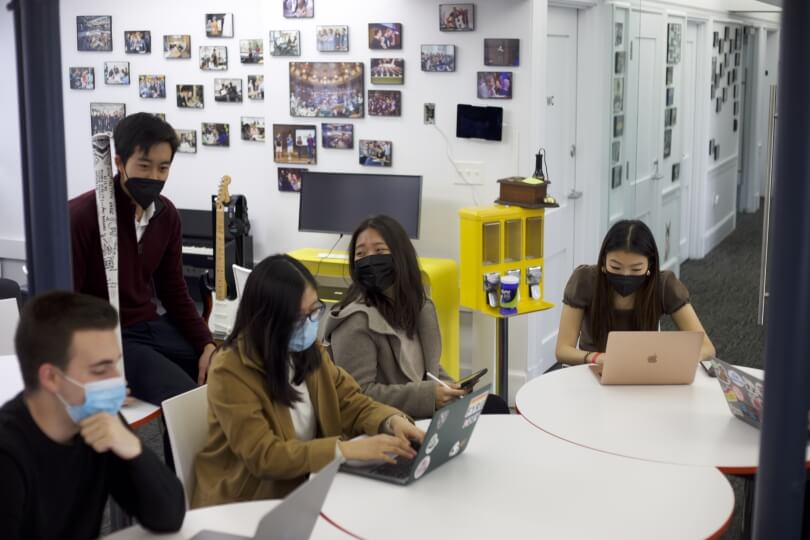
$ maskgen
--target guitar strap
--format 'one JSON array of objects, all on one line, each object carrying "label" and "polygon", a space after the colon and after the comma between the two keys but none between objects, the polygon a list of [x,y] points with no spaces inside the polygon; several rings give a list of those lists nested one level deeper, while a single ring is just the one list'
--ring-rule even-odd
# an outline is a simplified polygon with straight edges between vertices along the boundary
[{"label": "guitar strap", "polygon": [[[122,348],[119,301],[118,260],[118,243],[117,214],[111,152],[111,134],[106,132],[94,135],[92,139],[95,179],[96,205],[102,255],[106,277],[109,302],[119,314],[119,322],[116,328],[116,335]],[[123,355],[120,368],[123,376]]]}]

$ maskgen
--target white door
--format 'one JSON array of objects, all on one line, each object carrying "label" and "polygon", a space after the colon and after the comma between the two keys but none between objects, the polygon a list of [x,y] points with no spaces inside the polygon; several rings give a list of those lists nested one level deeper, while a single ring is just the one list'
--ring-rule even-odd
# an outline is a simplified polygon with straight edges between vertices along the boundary
[{"label": "white door", "polygon": [[[577,10],[572,9],[549,7],[548,14],[546,69],[546,81],[547,95],[539,98],[546,101],[546,123],[543,137],[549,168],[549,178],[552,183],[552,190],[561,207],[546,211],[544,243],[544,298],[556,305],[553,309],[530,315],[529,326],[537,329],[535,341],[529,345],[529,376],[537,375],[552,365],[556,360],[554,353],[559,322],[564,287],[573,270],[574,248],[575,212],[579,199],[568,198],[569,193],[576,192],[576,169],[577,61],[578,17]],[[539,364],[531,365],[532,359],[540,359]]]},{"label": "white door", "polygon": [[684,123],[683,130],[685,137],[680,168],[681,196],[680,245],[680,262],[689,259],[690,247],[690,228],[694,225],[691,218],[693,191],[693,171],[697,160],[693,159],[693,153],[697,151],[695,145],[698,139],[696,135],[695,108],[697,92],[697,52],[698,24],[689,22],[683,49],[683,84],[684,94],[682,118]]}]

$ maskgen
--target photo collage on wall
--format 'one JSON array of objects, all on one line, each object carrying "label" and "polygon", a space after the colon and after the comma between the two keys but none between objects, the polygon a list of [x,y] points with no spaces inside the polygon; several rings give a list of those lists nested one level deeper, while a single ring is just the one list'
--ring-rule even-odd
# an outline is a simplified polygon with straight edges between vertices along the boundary
[{"label": "photo collage on wall", "polygon": [[[677,123],[676,88],[674,84],[676,69],[681,60],[682,36],[683,23],[667,23],[667,60],[665,70],[665,98],[664,121],[664,141],[663,154],[664,160],[672,155],[673,133]],[[671,182],[678,181],[680,170],[679,163],[674,163],[672,167]]]},{"label": "photo collage on wall", "polygon": [[[147,28],[124,29],[122,54],[151,56],[153,36],[157,43],[155,53],[168,62],[190,61],[206,80],[172,80],[165,67],[154,63],[145,73],[132,73],[130,63],[115,57],[104,58],[103,65],[69,66],[69,89],[90,91],[97,89],[96,73],[103,74],[103,84],[112,86],[137,87],[137,98],[144,103],[167,98],[186,114],[245,109],[237,125],[240,135],[233,138],[238,145],[271,142],[275,163],[317,165],[318,127],[314,124],[283,123],[267,125],[264,118],[249,110],[251,102],[265,100],[264,65],[289,57],[289,118],[322,118],[320,145],[324,150],[357,150],[357,165],[392,167],[393,141],[363,138],[360,132],[355,146],[355,134],[371,118],[389,122],[415,112],[404,109],[404,91],[390,88],[405,85],[405,55],[402,23],[391,21],[367,22],[367,36],[369,63],[351,60],[349,25],[330,20],[321,25],[296,27],[295,19],[315,18],[315,0],[277,1],[280,14],[292,24],[284,28],[268,29],[267,41],[256,35],[238,36],[239,25],[233,13],[200,13],[196,23],[206,32],[202,43],[191,43],[191,28],[171,28],[172,34],[155,35]],[[512,99],[514,88],[514,72],[498,69],[520,66],[519,38],[483,38],[483,65],[495,70],[478,72],[469,85],[470,93],[481,99]],[[181,154],[197,154],[198,142],[204,147],[223,150],[232,145],[231,124],[214,117],[200,119],[199,132],[181,124],[176,127]],[[113,52],[118,30],[114,39],[112,15],[82,15],[76,17],[77,51]],[[435,29],[450,37],[455,32],[473,32],[477,30],[476,3],[442,3],[435,6]],[[412,49],[419,50],[421,71],[433,74],[456,72],[457,45],[450,38],[437,43],[413,44]],[[111,131],[126,114],[126,103],[91,103],[91,133]],[[278,190],[299,192],[305,170],[278,166]],[[435,103],[426,103],[418,112],[426,125],[436,123]],[[240,76],[230,74],[236,63],[256,71]],[[318,54],[304,63],[293,59],[302,55],[302,40],[308,54]],[[371,87],[366,89],[366,69]],[[165,114],[148,111],[165,119]]]},{"label": "photo collage on wall", "polygon": [[621,186],[629,164],[624,164],[622,150],[624,135],[625,94],[625,79],[627,68],[626,63],[627,59],[626,34],[626,10],[614,9],[613,29],[611,58],[613,68],[611,72],[611,92],[612,112],[610,152],[610,169],[609,174],[611,190]]},{"label": "photo collage on wall", "polygon": [[[740,86],[737,78],[741,68],[741,60],[744,32],[742,28],[725,25],[713,32],[712,46],[713,50],[712,63],[712,77],[710,91],[710,100],[715,113],[720,116],[730,99],[732,104],[731,126],[732,132],[736,133],[739,129],[740,107]],[[709,155],[714,161],[718,161],[720,156],[719,145],[713,138],[709,146]]]}]

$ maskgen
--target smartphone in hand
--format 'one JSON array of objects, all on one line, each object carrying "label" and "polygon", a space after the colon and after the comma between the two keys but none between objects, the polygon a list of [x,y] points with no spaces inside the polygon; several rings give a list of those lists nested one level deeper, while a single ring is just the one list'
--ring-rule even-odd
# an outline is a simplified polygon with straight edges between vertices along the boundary
[{"label": "smartphone in hand", "polygon": [[458,383],[462,390],[471,390],[478,382],[489,370],[485,368],[481,370],[459,380]]},{"label": "smartphone in hand", "polygon": [[716,377],[716,373],[715,373],[713,361],[710,359],[708,360],[701,360],[700,363],[703,368],[710,377]]}]

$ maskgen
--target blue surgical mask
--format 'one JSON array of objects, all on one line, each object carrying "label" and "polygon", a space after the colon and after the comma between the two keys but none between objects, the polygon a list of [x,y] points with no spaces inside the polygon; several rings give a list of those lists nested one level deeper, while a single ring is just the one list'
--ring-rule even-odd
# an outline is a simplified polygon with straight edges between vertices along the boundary
[{"label": "blue surgical mask", "polygon": [[312,346],[316,339],[318,328],[318,321],[314,322],[307,316],[303,321],[297,324],[290,339],[289,346],[289,350],[295,352],[303,351]]},{"label": "blue surgical mask", "polygon": [[84,389],[85,396],[84,403],[77,405],[68,404],[61,395],[56,394],[65,406],[68,414],[74,422],[79,423],[84,419],[99,413],[118,414],[126,396],[126,384],[123,377],[110,378],[86,383],[81,383],[62,373],[63,377],[71,383]]}]

